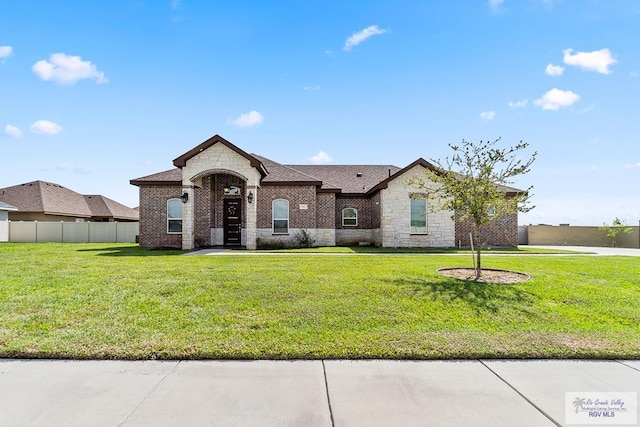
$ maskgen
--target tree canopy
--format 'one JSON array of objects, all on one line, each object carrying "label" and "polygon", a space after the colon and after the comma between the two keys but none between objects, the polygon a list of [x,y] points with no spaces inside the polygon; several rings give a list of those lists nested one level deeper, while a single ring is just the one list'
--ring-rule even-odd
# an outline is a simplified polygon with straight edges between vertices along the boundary
[{"label": "tree canopy", "polygon": [[[533,185],[524,190],[519,190],[507,186],[513,183],[513,178],[528,173],[537,156],[537,151],[527,158],[521,158],[519,153],[527,148],[529,144],[521,141],[512,147],[500,148],[498,144],[501,138],[491,141],[482,141],[475,143],[463,140],[460,145],[448,144],[454,154],[443,161],[432,160],[436,170],[427,170],[427,181],[420,179],[409,180],[409,184],[428,191],[427,192],[431,210],[451,210],[462,221],[469,220],[473,226],[474,241],[476,240],[479,229],[506,214],[529,211],[535,207],[529,205]],[[477,256],[476,279],[480,277],[480,247]],[[428,181],[436,184],[429,186]]]}]

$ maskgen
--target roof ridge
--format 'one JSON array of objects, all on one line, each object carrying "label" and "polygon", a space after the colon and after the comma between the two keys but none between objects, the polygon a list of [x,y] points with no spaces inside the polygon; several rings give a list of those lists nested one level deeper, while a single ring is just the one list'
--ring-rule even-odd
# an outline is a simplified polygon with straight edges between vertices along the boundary
[{"label": "roof ridge", "polygon": [[263,156],[257,155],[252,153],[253,156],[260,159],[263,159],[276,164],[279,166],[292,170],[299,174],[303,175],[314,180],[314,181],[318,181],[323,182],[323,180],[298,170],[288,165],[285,165],[281,163],[277,162]]}]

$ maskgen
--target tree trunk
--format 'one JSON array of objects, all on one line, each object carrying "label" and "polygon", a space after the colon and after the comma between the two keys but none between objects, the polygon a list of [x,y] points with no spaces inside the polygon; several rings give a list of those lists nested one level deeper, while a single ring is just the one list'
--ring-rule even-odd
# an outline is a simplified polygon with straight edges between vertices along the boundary
[{"label": "tree trunk", "polygon": [[475,276],[474,281],[478,281],[481,275],[481,245],[478,240],[477,235],[478,234],[476,230],[474,230],[473,237],[474,242],[475,240],[476,246],[476,259],[475,272]]}]

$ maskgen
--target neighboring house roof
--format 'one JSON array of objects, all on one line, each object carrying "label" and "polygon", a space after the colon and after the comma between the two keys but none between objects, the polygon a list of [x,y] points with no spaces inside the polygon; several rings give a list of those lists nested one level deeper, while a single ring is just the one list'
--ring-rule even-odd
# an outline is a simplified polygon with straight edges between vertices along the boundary
[{"label": "neighboring house roof", "polygon": [[103,196],[84,196],[58,184],[38,180],[0,189],[0,197],[5,201],[15,206],[19,212],[35,212],[53,215],[58,215],[84,218],[97,217],[112,217],[116,219],[132,219],[137,220],[139,217],[138,212]]},{"label": "neighboring house roof", "polygon": [[9,210],[13,211],[17,210],[17,207],[14,206],[4,202],[0,201],[0,210],[2,210],[9,211]]},{"label": "neighboring house roof", "polygon": [[139,211],[135,209],[130,208],[104,196],[100,195],[83,195],[90,209],[93,217],[111,217],[120,219],[139,220]]}]

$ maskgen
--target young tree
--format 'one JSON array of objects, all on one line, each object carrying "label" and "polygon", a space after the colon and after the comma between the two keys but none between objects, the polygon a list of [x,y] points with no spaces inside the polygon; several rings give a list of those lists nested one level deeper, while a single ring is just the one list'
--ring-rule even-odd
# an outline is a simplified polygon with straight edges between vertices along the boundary
[{"label": "young tree", "polygon": [[[513,177],[528,173],[537,155],[536,151],[526,160],[518,158],[518,153],[530,145],[522,141],[511,148],[499,148],[497,145],[501,138],[492,141],[480,142],[476,144],[465,140],[459,145],[448,144],[454,153],[451,157],[447,157],[444,162],[432,160],[437,170],[427,170],[427,180],[411,180],[409,184],[428,191],[427,196],[432,210],[451,210],[462,221],[471,221],[473,240],[480,243],[478,239],[478,231],[484,226],[506,214],[530,211],[534,206],[528,206],[532,187],[524,191],[512,192],[507,196],[508,187]],[[481,245],[478,245],[476,255],[476,281],[481,277]],[[428,181],[435,183],[435,185],[428,185]]]},{"label": "young tree", "polygon": [[621,221],[617,216],[613,221],[611,225],[604,224],[599,228],[607,233],[606,236],[612,239],[612,247],[617,247],[617,239],[620,234],[627,234],[632,233],[633,230],[631,226],[628,226],[622,219]]}]

